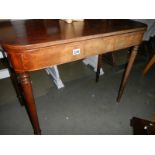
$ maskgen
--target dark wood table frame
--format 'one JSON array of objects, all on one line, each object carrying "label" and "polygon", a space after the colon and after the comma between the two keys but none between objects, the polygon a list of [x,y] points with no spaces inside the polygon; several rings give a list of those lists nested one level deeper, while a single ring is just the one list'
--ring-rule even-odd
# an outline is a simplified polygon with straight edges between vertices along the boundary
[{"label": "dark wood table frame", "polygon": [[[137,54],[138,47],[142,40],[144,32],[146,31],[146,25],[141,23],[128,20],[86,20],[83,22],[75,22],[71,24],[68,24],[63,21],[59,20],[23,20],[19,21],[0,21],[0,42],[4,50],[6,51],[10,65],[10,72],[13,78],[14,83],[17,95],[21,103],[25,105],[29,115],[35,134],[41,134],[41,130],[39,124],[32,88],[29,72],[46,68],[53,65],[57,65],[78,60],[97,54],[100,55],[105,53],[110,52],[129,47],[133,47],[131,53],[128,64],[123,77],[119,91],[117,101],[119,102],[126,84],[129,75],[133,65],[135,59]],[[98,68],[101,67],[99,63]],[[98,76],[96,79],[98,80]]]}]

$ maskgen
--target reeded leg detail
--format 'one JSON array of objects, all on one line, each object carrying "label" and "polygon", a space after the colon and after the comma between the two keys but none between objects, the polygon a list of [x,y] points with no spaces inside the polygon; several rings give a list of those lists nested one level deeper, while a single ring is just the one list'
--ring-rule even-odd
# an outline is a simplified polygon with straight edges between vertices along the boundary
[{"label": "reeded leg detail", "polygon": [[41,134],[41,130],[39,124],[37,113],[36,109],[35,102],[32,89],[30,78],[28,73],[23,73],[19,74],[19,76],[20,80],[24,95],[26,101],[25,105],[27,109],[27,111],[29,115],[29,117],[31,121],[34,131],[34,134]]},{"label": "reeded leg detail", "polygon": [[128,64],[126,69],[122,80],[121,83],[118,95],[117,100],[117,102],[120,102],[120,100],[124,91],[125,86],[127,82],[129,74],[130,74],[134,61],[138,52],[138,50],[139,46],[134,46],[131,52],[131,53]]}]

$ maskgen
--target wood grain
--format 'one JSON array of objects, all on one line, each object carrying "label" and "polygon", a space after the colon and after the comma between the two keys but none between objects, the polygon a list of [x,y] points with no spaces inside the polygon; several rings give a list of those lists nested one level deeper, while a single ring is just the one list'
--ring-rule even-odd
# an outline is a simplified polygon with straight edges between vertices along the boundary
[{"label": "wood grain", "polygon": [[[109,52],[115,51],[119,49],[130,47],[134,47],[130,57],[129,62],[122,80],[119,92],[118,99],[119,102],[123,93],[127,80],[132,68],[134,61],[136,57],[138,46],[142,42],[143,35],[146,30],[146,25],[141,23],[129,20],[99,20],[85,20],[82,22],[73,22],[72,24],[68,24],[61,20],[30,20],[8,21],[0,21],[0,43],[7,53],[8,55],[8,59],[15,72],[19,74],[20,79],[24,97],[26,101],[25,105],[27,109],[35,134],[41,134],[41,130],[39,124],[32,88],[28,72],[45,68],[49,67],[49,66],[62,64],[73,61],[79,60],[89,56],[96,55],[100,55]],[[74,56],[73,52],[76,48],[80,50],[79,54],[75,55]]]},{"label": "wood grain", "polygon": [[[31,50],[22,50],[16,51],[5,48],[8,52],[9,56],[11,59],[12,64],[14,67],[15,71],[19,73],[25,71],[32,71],[41,69],[46,68],[53,65],[58,65],[82,59],[86,57],[98,54],[102,54],[120,49],[129,47],[134,46],[140,44],[141,41],[143,36],[143,31],[139,31],[141,32],[134,32],[130,33],[111,36],[105,37],[99,37],[94,39],[90,39],[82,41],[78,41],[70,43],[60,44],[40,48],[36,48]],[[80,49],[80,54],[78,55],[73,55],[73,49]]]}]

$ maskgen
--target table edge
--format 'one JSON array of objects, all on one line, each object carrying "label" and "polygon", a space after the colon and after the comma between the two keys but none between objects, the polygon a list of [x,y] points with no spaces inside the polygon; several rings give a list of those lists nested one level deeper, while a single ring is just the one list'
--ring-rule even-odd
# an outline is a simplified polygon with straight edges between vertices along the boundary
[{"label": "table edge", "polygon": [[147,26],[145,27],[144,25],[144,27],[132,29],[112,32],[109,33],[99,34],[88,36],[74,38],[61,40],[46,42],[41,43],[29,44],[25,45],[4,43],[3,45],[2,43],[2,47],[5,49],[12,50],[10,49],[15,50],[19,50],[19,52],[22,51],[34,49],[47,47],[56,45],[61,44],[70,43],[80,41],[91,39],[93,39],[101,37],[107,37],[117,35],[130,33],[134,32],[138,32],[143,31],[144,34],[145,30],[146,32]]}]

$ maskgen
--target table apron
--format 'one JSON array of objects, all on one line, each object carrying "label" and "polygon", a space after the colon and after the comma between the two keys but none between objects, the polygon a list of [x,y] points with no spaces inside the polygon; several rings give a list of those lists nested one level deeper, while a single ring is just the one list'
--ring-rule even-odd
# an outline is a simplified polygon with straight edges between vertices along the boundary
[{"label": "table apron", "polygon": [[[111,52],[114,51],[125,48],[131,47],[137,45],[141,43],[144,32],[145,31],[139,31],[137,32],[128,33],[117,35],[104,37],[100,37],[91,39],[68,43],[55,45],[47,47],[40,48],[18,52],[8,51],[8,56],[15,71],[20,73],[26,71],[32,71],[41,69],[46,68],[53,65],[57,65],[82,59],[93,55]],[[74,53],[73,50],[77,49],[78,53]]]}]

